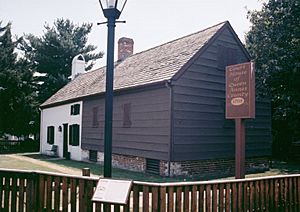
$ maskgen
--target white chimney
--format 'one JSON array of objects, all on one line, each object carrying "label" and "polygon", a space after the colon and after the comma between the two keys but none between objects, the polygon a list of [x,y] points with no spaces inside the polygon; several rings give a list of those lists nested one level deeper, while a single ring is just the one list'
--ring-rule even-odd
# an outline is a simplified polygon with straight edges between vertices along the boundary
[{"label": "white chimney", "polygon": [[80,55],[75,56],[72,61],[72,71],[71,80],[75,79],[79,74],[85,73],[85,60],[83,56],[84,55],[78,54]]}]

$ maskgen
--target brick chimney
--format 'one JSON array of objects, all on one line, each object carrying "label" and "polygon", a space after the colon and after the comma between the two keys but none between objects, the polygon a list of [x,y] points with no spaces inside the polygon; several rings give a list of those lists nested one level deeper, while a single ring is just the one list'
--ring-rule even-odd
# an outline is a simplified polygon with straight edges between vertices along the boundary
[{"label": "brick chimney", "polygon": [[118,61],[122,61],[133,54],[133,47],[134,43],[133,39],[128,38],[124,37],[123,37],[118,40]]}]

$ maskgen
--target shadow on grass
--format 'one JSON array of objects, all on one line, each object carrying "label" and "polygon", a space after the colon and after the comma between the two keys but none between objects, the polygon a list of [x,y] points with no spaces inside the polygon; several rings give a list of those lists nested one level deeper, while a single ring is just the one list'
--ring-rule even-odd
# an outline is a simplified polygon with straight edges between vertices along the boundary
[{"label": "shadow on grass", "polygon": [[[113,178],[118,179],[129,179],[137,181],[154,182],[172,182],[193,181],[197,180],[198,181],[220,179],[231,179],[235,176],[227,177],[229,176],[220,176],[220,174],[216,175],[209,175],[198,177],[164,177],[138,172],[131,171],[117,168],[113,168],[112,172]],[[55,158],[43,155],[36,153],[33,154],[24,154],[24,156],[39,160],[44,161],[69,168],[72,168],[80,170],[84,168],[90,168],[92,174],[97,175],[103,176],[103,165],[98,163],[67,160],[59,158]],[[249,177],[259,177],[275,175],[288,174],[300,174],[300,162],[288,162],[290,163],[279,161],[273,161],[271,165],[271,169],[267,171],[259,173],[253,175],[252,173]]]},{"label": "shadow on grass", "polygon": [[[75,161],[58,158],[55,158],[44,155],[41,155],[37,153],[35,154],[23,154],[23,156],[42,161],[44,161],[58,165],[80,170],[84,168],[89,168],[91,172],[91,174],[103,176],[103,165],[98,163],[90,162]],[[137,181],[156,182],[174,182],[186,180],[183,178],[176,178],[164,177],[138,172],[121,169],[117,168],[113,168],[112,171],[113,178],[118,179],[129,179]]]}]

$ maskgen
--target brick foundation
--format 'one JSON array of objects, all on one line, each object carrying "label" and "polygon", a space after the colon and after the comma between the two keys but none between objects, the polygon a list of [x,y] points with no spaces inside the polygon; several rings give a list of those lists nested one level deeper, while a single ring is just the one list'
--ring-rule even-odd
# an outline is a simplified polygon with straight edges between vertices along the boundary
[{"label": "brick foundation", "polygon": [[[210,160],[188,161],[172,162],[164,161],[160,161],[159,172],[161,176],[169,176],[173,177],[178,176],[199,177],[204,178],[234,176],[235,174],[235,159],[218,159],[216,160]],[[146,172],[146,158],[126,155],[112,154],[112,163],[113,167],[129,170],[133,171]],[[246,174],[261,172],[269,169],[269,158],[265,157],[260,157],[258,158],[250,158],[246,159]],[[104,156],[103,152],[98,152],[97,156],[97,162],[103,163]],[[85,157],[83,157],[84,160],[88,160],[88,156],[87,152],[84,152]]]},{"label": "brick foundation", "polygon": [[116,167],[128,170],[135,171],[145,172],[146,168],[146,159],[141,157],[131,156],[125,155],[121,155],[113,154],[112,157],[112,164],[115,168]]},{"label": "brick foundation", "polygon": [[[170,176],[175,176],[206,177],[211,176],[209,177],[218,176],[216,177],[225,176],[235,176],[235,160],[225,159],[219,159],[217,160],[209,160],[193,161],[171,162],[170,165]],[[269,169],[269,160],[266,156],[262,158],[250,158],[246,159],[246,168],[245,166],[246,173],[252,173],[261,172]],[[167,173],[165,171],[161,173]]]},{"label": "brick foundation", "polygon": [[[146,168],[146,159],[141,157],[132,156],[124,155],[113,154],[112,157],[112,166],[115,167],[128,170],[134,171],[145,172]],[[104,153],[102,152],[97,152],[97,163],[103,164],[104,162]],[[82,153],[82,160],[85,161],[89,161],[89,150],[83,150]]]}]

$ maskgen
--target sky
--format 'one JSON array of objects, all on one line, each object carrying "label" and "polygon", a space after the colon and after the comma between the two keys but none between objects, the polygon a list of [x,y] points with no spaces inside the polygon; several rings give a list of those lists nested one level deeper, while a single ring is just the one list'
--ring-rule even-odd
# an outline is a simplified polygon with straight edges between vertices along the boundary
[{"label": "sky", "polygon": [[[247,10],[260,10],[262,5],[263,0],[128,0],[123,12],[118,20],[124,20],[127,22],[117,24],[116,29],[116,42],[121,37],[129,37],[134,39],[134,53],[146,50],[153,47],[178,38],[201,30],[224,21],[228,20],[231,24],[243,43],[245,34],[250,28],[250,23],[247,17]],[[14,0],[0,0],[0,21],[2,21],[2,26],[8,22],[12,22],[12,34],[20,36],[31,33],[40,37],[43,33],[45,23],[52,25],[57,18],[64,18],[69,19],[77,24],[88,23],[93,23],[92,31],[89,36],[89,43],[97,46],[100,51],[106,52],[107,34],[107,29],[106,25],[101,25],[97,26],[97,23],[106,21],[101,10],[98,0]],[[97,62],[95,68],[105,65],[105,56]]]}]

